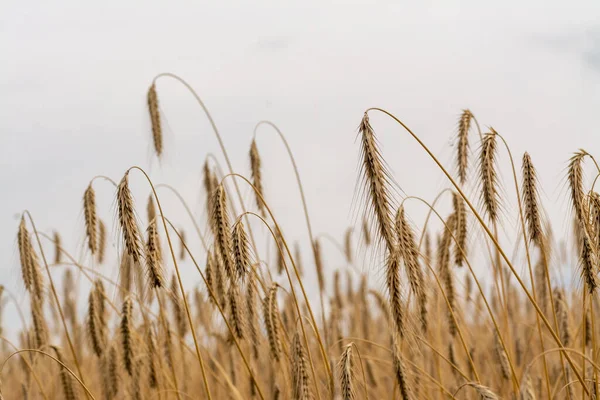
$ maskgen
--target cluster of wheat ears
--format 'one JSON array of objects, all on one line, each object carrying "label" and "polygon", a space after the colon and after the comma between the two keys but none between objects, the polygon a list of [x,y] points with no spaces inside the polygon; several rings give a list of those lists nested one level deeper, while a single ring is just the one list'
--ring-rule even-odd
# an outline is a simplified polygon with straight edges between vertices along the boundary
[{"label": "cluster of wheat ears", "polygon": [[[598,391],[598,348],[594,312],[598,313],[598,257],[600,250],[600,197],[583,177],[584,159],[589,158],[600,173],[593,156],[581,149],[569,159],[567,181],[574,225],[574,249],[559,256],[538,194],[537,172],[527,152],[517,166],[503,137],[491,128],[484,134],[472,112],[464,109],[458,121],[455,164],[446,169],[416,134],[393,115],[377,107],[365,111],[359,126],[362,196],[365,200],[364,220],[341,240],[348,267],[336,271],[328,265],[321,242],[313,234],[300,179],[296,171],[306,223],[312,258],[302,266],[300,246],[290,246],[263,193],[261,157],[255,139],[249,150],[250,177],[235,173],[210,114],[192,88],[175,74],[161,74],[152,82],[147,97],[156,157],[163,153],[163,132],[155,82],[160,77],[174,78],[188,88],[209,118],[228,166],[226,175],[208,161],[203,166],[206,229],[189,213],[198,237],[185,237],[165,213],[153,182],[140,167],[131,167],[120,180],[93,179],[83,193],[85,247],[91,261],[85,266],[65,249],[58,234],[47,235],[37,229],[29,212],[23,213],[16,235],[23,283],[29,299],[30,319],[24,318],[17,345],[2,336],[4,354],[0,397],[8,399],[300,399],[559,399],[596,398]],[[426,222],[417,230],[410,219],[397,192],[368,116],[378,112],[398,122],[398,133],[409,134],[445,175],[449,187],[429,204]],[[522,257],[519,265],[498,243],[498,226],[507,215],[499,179],[498,152],[509,154],[519,228],[513,244]],[[106,277],[107,228],[98,216],[95,191],[100,184],[114,189],[120,248],[117,282]],[[145,219],[133,197],[128,182],[135,176],[149,185]],[[581,283],[572,288],[559,284],[558,264],[574,265],[573,272]],[[182,284],[182,260],[197,270],[199,283],[193,291]],[[90,288],[85,315],[79,315],[76,294],[81,280],[88,280]],[[256,246],[256,235],[264,235],[277,251],[273,260]],[[313,269],[319,296],[308,296],[303,271]],[[353,249],[370,249],[367,268],[352,268],[359,252]],[[475,244],[486,251],[475,272],[470,250]],[[446,199],[451,200],[452,212],[444,218],[435,208]],[[430,232],[428,220],[440,220],[441,231]],[[240,187],[252,190],[253,202],[244,201]],[[64,273],[59,291],[52,277]],[[476,198],[465,196],[467,186]],[[482,274],[491,277],[484,286]],[[276,187],[267,191],[277,197]]]}]

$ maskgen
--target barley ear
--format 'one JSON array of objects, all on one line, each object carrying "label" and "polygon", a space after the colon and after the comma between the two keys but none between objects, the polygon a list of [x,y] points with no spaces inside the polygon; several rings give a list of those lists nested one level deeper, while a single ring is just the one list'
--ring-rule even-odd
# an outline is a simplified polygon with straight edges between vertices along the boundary
[{"label": "barley ear", "polygon": [[462,186],[465,184],[467,179],[468,159],[468,155],[469,145],[468,136],[473,116],[470,110],[464,108],[459,120],[458,129],[457,162],[459,180]]},{"label": "barley ear", "polygon": [[525,218],[529,240],[537,244],[538,246],[542,244],[542,228],[538,197],[537,184],[538,184],[536,171],[532,163],[531,158],[527,152],[523,154],[522,171],[523,180],[522,187],[522,195],[524,207]]},{"label": "barley ear", "polygon": [[141,263],[141,242],[134,211],[133,199],[128,184],[128,173],[126,173],[119,184],[117,192],[118,214],[119,223],[122,230],[125,243],[125,247],[128,253],[136,264]]},{"label": "barley ear", "polygon": [[261,160],[257,145],[255,140],[253,140],[251,146],[249,156],[250,154],[250,162],[252,182],[256,190],[256,201],[257,207],[261,213],[261,215],[265,216],[265,207],[262,200],[261,201],[261,196],[264,197],[264,193],[263,189],[261,167]]},{"label": "barley ear", "polygon": [[123,359],[125,368],[128,374],[131,376],[133,375],[133,362],[134,362],[132,329],[132,302],[130,297],[127,297],[123,303],[122,307],[121,322],[120,326],[121,332],[121,338],[123,350]]},{"label": "barley ear", "polygon": [[97,250],[98,241],[97,236],[97,217],[95,199],[95,192],[91,184],[85,190],[83,199],[84,211],[85,227],[86,235],[88,243],[88,247],[91,253],[95,254]]},{"label": "barley ear", "polygon": [[157,96],[156,87],[154,83],[149,87],[147,94],[147,100],[148,108],[150,116],[152,128],[152,132],[154,147],[156,153],[159,158],[162,155],[163,147],[162,130],[158,105],[158,100]]},{"label": "barley ear", "polygon": [[341,391],[341,395],[343,400],[354,400],[356,397],[354,386],[354,377],[352,351],[353,347],[353,343],[348,343],[350,344],[346,345],[342,354],[339,363],[339,379]]},{"label": "barley ear", "polygon": [[377,241],[386,245],[388,252],[393,252],[395,247],[395,243],[393,231],[393,223],[391,211],[390,175],[386,168],[377,143],[374,132],[369,122],[369,118],[367,113],[365,113],[359,127],[359,134],[361,137],[361,153],[362,163],[361,172],[365,187],[366,197],[368,200],[367,209],[371,211],[378,227]]},{"label": "barley ear", "polygon": [[496,132],[490,127],[491,132],[484,135],[481,147],[479,162],[479,170],[481,186],[481,197],[485,213],[490,221],[494,222],[498,220],[499,206],[498,181],[495,162],[497,154],[497,147]]}]

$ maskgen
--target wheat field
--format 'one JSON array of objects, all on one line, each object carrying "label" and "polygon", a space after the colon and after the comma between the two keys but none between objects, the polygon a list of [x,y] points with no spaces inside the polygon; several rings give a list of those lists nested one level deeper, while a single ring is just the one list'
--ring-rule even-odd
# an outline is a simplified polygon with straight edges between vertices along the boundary
[{"label": "wheat field", "polygon": [[[358,222],[342,237],[335,239],[346,259],[343,268],[332,265],[311,225],[300,177],[296,175],[306,223],[293,228],[309,235],[311,241],[302,245],[287,239],[293,234],[282,229],[268,202],[278,193],[274,183],[263,180],[260,148],[254,140],[248,150],[247,171],[234,171],[217,129],[201,99],[184,80],[171,74],[160,74],[146,93],[154,155],[160,159],[165,151],[163,124],[156,81],[161,75],[175,78],[192,92],[216,133],[226,163],[222,169],[207,159],[202,170],[204,223],[189,213],[195,231],[185,233],[162,206],[156,185],[142,168],[134,166],[118,177],[93,176],[82,197],[85,251],[93,261],[88,266],[67,251],[58,231],[49,236],[35,226],[35,213],[23,212],[16,233],[21,282],[29,300],[23,309],[16,343],[2,336],[1,399],[264,399],[522,399],[595,399],[598,388],[598,348],[594,314],[600,313],[597,295],[600,242],[600,196],[594,188],[600,169],[593,156],[583,149],[565,155],[565,213],[572,221],[572,243],[561,247],[544,212],[534,161],[528,154],[513,154],[502,136],[492,128],[483,129],[473,113],[465,108],[458,119],[452,165],[443,165],[419,136],[389,111],[373,107],[358,116],[356,151],[361,160],[356,197],[362,203]],[[434,199],[418,199],[430,210],[424,223],[414,224],[396,187],[403,177],[392,175],[384,158],[398,155],[398,149],[387,149],[369,118],[374,115],[397,122],[397,131],[384,134],[407,135],[444,177],[447,187]],[[510,247],[500,246],[499,230],[507,219],[519,221]],[[101,204],[95,200],[97,187],[114,191],[114,204]],[[192,291],[180,272],[185,259],[186,268],[192,268],[198,283]],[[114,233],[97,214],[111,209],[117,222]],[[147,197],[132,196],[131,180],[145,184]],[[118,236],[119,252],[108,257],[107,237]],[[565,285],[557,266],[568,265],[573,285]],[[514,215],[508,215],[507,203],[515,204]],[[187,210],[197,205],[182,199]],[[355,269],[357,258],[367,267]],[[108,259],[119,259],[118,265],[109,265]],[[510,198],[502,184],[511,186]],[[81,294],[80,286],[91,289]]]}]

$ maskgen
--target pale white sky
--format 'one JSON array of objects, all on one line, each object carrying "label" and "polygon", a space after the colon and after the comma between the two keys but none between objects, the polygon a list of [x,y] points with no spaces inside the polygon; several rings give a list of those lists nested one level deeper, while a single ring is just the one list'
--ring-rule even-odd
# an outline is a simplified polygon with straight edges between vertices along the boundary
[{"label": "pale white sky", "polygon": [[[383,106],[404,120],[447,165],[453,164],[453,140],[457,117],[463,107],[471,108],[483,126],[492,126],[507,138],[518,161],[528,149],[541,176],[545,205],[560,237],[564,235],[567,205],[562,179],[569,154],[581,147],[594,153],[600,144],[598,129],[600,102],[600,6],[597,1],[534,1],[528,2],[432,1],[418,3],[400,1],[346,2],[319,1],[285,2],[257,1],[245,3],[123,1],[83,2],[3,1],[0,7],[0,136],[0,182],[4,194],[0,201],[0,282],[24,299],[15,240],[19,212],[30,209],[41,231],[59,230],[72,253],[83,258],[81,198],[91,177],[100,173],[118,180],[131,164],[146,168],[156,182],[167,182],[179,189],[198,212],[204,209],[199,205],[201,163],[210,151],[223,160],[210,127],[191,97],[178,83],[166,79],[158,82],[160,106],[166,124],[165,158],[160,165],[153,156],[145,95],[153,76],[169,70],[190,81],[212,112],[237,170],[247,172],[247,153],[255,123],[265,118],[276,122],[287,136],[302,174],[315,231],[340,237],[358,214],[352,206],[358,163],[356,129],[366,107]],[[401,130],[379,115],[370,118],[381,142],[384,155],[404,192],[429,198],[448,185],[423,152]],[[308,243],[292,172],[281,145],[267,127],[259,136],[267,196],[289,237]],[[116,228],[113,188],[99,181],[96,186],[100,216]],[[176,200],[166,192],[162,195],[169,214],[191,233],[191,227]],[[145,206],[147,190],[138,174],[132,183],[140,207]],[[422,222],[423,206],[408,205],[413,221]],[[514,200],[507,203],[508,231],[514,222]],[[342,259],[329,247],[330,267],[341,266]],[[509,169],[504,168],[504,182],[511,194]],[[14,311],[7,309],[6,322],[14,321]],[[198,278],[191,272],[185,272],[191,283]]]}]

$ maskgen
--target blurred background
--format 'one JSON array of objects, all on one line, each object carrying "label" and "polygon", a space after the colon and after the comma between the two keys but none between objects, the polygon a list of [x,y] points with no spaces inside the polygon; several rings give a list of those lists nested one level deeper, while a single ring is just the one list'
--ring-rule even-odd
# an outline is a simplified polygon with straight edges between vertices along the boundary
[{"label": "blurred background", "polygon": [[[528,150],[540,174],[543,201],[557,240],[570,234],[571,221],[565,187],[566,163],[572,152],[581,147],[596,155],[600,144],[600,4],[596,1],[506,1],[492,5],[476,1],[434,2],[359,2],[305,1],[294,4],[263,1],[230,3],[129,1],[77,2],[3,1],[0,7],[0,134],[3,140],[0,149],[0,280],[20,301],[26,297],[20,277],[16,235],[20,212],[30,210],[41,232],[59,231],[68,250],[83,262],[92,263],[83,243],[82,195],[94,175],[105,175],[119,181],[127,168],[135,164],[147,170],[156,183],[168,182],[185,196],[199,220],[205,221],[201,168],[210,152],[225,166],[218,144],[207,120],[189,92],[176,81],[164,77],[156,83],[165,133],[165,154],[160,162],[153,153],[145,93],[157,74],[170,71],[189,81],[205,102],[219,128],[236,171],[249,174],[248,152],[256,122],[271,119],[285,134],[298,163],[315,232],[329,234],[341,242],[346,228],[361,225],[361,207],[356,188],[359,164],[357,128],[366,107],[383,107],[396,115],[415,131],[448,168],[453,168],[456,125],[462,108],[470,108],[485,131],[490,125],[508,140],[519,169],[522,152]],[[426,155],[407,134],[381,114],[372,114],[371,121],[398,186],[399,195],[417,195],[430,200],[449,183]],[[287,237],[304,245],[306,263],[311,260],[300,200],[286,151],[272,129],[262,126],[256,138],[263,161],[265,193]],[[110,226],[112,247],[119,247],[113,186],[98,180],[95,186],[100,217]],[[501,150],[502,182],[506,192],[505,213],[514,224],[501,227],[505,233],[517,230],[513,185],[505,151]],[[192,237],[192,227],[178,199],[166,191],[161,194],[166,213]],[[138,207],[144,207],[149,189],[138,173],[131,180]],[[356,267],[380,277],[378,260],[363,251]],[[406,204],[411,218],[420,228],[427,210],[417,202]],[[331,245],[326,250],[328,268],[343,265],[343,256]],[[15,308],[7,305],[3,318],[8,331],[17,322]],[[200,280],[188,262],[184,274],[190,287]],[[111,259],[102,268],[115,279],[117,259]],[[199,261],[206,259],[196,238],[192,238]],[[242,190],[249,205],[255,202],[248,189]],[[451,200],[447,197],[440,208],[450,208]]]}]

